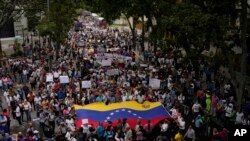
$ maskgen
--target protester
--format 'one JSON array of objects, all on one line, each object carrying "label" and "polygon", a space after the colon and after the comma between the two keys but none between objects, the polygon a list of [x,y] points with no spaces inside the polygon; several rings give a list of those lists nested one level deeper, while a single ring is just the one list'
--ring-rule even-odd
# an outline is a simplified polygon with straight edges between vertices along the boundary
[{"label": "protester", "polygon": [[[34,43],[40,49],[36,49],[30,44],[24,46],[25,57],[9,59],[6,67],[6,71],[1,72],[0,81],[0,91],[3,91],[3,100],[5,100],[7,105],[2,105],[4,109],[3,114],[3,119],[7,118],[6,123],[9,127],[10,122],[17,120],[18,124],[22,125],[29,122],[38,117],[41,130],[46,138],[51,140],[55,137],[56,140],[76,140],[80,141],[93,140],[103,141],[110,140],[115,140],[119,141],[152,139],[156,135],[158,140],[170,139],[180,140],[185,139],[194,141],[201,138],[203,126],[206,129],[205,136],[211,136],[210,130],[212,127],[210,117],[215,117],[218,121],[223,122],[227,125],[231,123],[233,119],[235,124],[250,125],[250,123],[246,113],[242,110],[234,113],[236,106],[234,86],[228,81],[217,80],[224,78],[224,70],[212,70],[215,68],[210,65],[208,61],[201,57],[199,61],[200,65],[195,65],[194,60],[187,60],[180,55],[178,49],[172,47],[168,49],[166,53],[159,51],[153,53],[148,49],[144,54],[144,59],[140,59],[140,52],[138,53],[136,49],[132,49],[132,39],[131,32],[114,28],[103,29],[96,24],[95,18],[90,16],[80,16],[78,23],[82,25],[77,32],[72,27],[65,42],[58,51],[47,39],[43,40],[44,44]],[[82,127],[76,128],[75,122],[76,118],[73,104],[86,105],[96,102],[102,102],[107,105],[124,101],[136,101],[143,104],[145,101],[156,102],[161,102],[163,107],[170,112],[171,119],[162,121],[159,126],[153,127],[153,122],[149,120],[144,125],[138,118],[138,123],[136,127],[131,127],[126,118],[117,120],[117,127],[111,121],[103,121],[96,127],[87,123],[83,122]],[[24,138],[35,139],[39,138],[38,134],[34,133],[36,129],[32,129],[33,132],[23,133],[18,135],[19,140],[23,140]],[[224,130],[221,132],[214,130],[213,137],[216,141],[218,135],[227,138]],[[186,129],[189,120],[193,120],[194,129],[190,126]],[[140,37],[136,34],[136,42],[141,41]],[[33,117],[30,112],[35,112],[37,116]],[[156,127],[160,127],[159,132],[155,133]],[[16,120],[10,121],[10,115]],[[153,47],[149,44],[149,48]],[[36,57],[32,56],[36,53]],[[224,86],[222,90],[220,86]]]}]

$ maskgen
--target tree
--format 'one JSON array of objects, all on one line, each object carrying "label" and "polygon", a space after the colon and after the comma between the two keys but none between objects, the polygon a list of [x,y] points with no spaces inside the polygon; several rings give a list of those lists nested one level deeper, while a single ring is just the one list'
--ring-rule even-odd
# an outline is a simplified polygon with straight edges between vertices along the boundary
[{"label": "tree", "polygon": [[241,60],[241,68],[240,72],[239,93],[237,95],[238,97],[237,102],[237,106],[240,107],[241,107],[242,101],[242,95],[243,97],[246,82],[246,78],[247,58],[247,45],[246,41],[247,31],[247,0],[241,0],[241,5],[242,9],[241,16],[241,45],[242,49]]},{"label": "tree", "polygon": [[58,57],[60,47],[64,42],[67,37],[67,34],[70,29],[72,26],[75,19],[77,15],[77,10],[82,4],[80,0],[71,1],[65,0],[64,1],[58,0],[50,0],[50,9],[42,21],[39,23],[38,28],[39,31],[43,36],[48,35],[50,36],[52,40],[56,43],[56,56]]},{"label": "tree", "polygon": [[[14,21],[20,17],[28,8],[33,7],[33,0],[0,0],[0,31],[6,23],[13,19],[14,19]],[[1,40],[0,43],[0,59],[2,59],[2,51]],[[0,64],[1,66],[1,62],[0,60]]]}]

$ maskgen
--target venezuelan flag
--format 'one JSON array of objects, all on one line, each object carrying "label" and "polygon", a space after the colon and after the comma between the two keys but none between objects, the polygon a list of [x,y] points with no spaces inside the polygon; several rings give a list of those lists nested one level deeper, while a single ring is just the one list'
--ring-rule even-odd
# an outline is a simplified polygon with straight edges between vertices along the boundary
[{"label": "venezuelan flag", "polygon": [[131,128],[134,128],[138,119],[141,121],[142,125],[146,124],[148,120],[151,120],[152,125],[155,125],[160,121],[167,118],[170,118],[170,115],[168,111],[164,108],[160,102],[149,102],[147,101],[142,104],[137,103],[139,102],[133,101],[126,101],[128,102],[112,103],[108,105],[107,105],[103,103],[95,103],[89,104],[85,106],[74,105],[74,106],[76,113],[77,118],[76,120],[76,124],[77,128],[81,127],[81,125],[85,123],[92,124],[97,128],[98,122],[104,122],[111,121],[114,126],[118,125],[117,124],[118,119],[122,119],[126,118]]}]

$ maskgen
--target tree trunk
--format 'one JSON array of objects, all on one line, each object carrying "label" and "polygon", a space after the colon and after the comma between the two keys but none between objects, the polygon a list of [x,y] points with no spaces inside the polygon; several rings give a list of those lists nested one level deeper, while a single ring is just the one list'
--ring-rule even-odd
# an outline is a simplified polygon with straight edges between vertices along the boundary
[{"label": "tree trunk", "polygon": [[[132,33],[132,48],[135,49],[136,45],[136,31],[135,24],[135,20],[133,17],[133,23],[131,23],[128,16],[125,16],[128,22],[130,29]],[[131,52],[131,48],[129,45],[129,49]]]},{"label": "tree trunk", "polygon": [[2,63],[3,55],[2,47],[1,38],[0,41],[0,67],[2,67]]},{"label": "tree trunk", "polygon": [[144,45],[145,39],[145,29],[144,16],[142,16],[142,34],[141,47],[141,52],[143,53],[145,49]]},{"label": "tree trunk", "polygon": [[[132,30],[132,48],[135,49],[136,47],[136,32],[134,27]],[[129,50],[131,51],[132,50],[130,46]]]},{"label": "tree trunk", "polygon": [[242,103],[242,97],[244,92],[246,80],[246,73],[247,61],[246,63],[247,55],[247,45],[246,40],[247,24],[247,0],[241,0],[242,11],[241,14],[241,44],[242,48],[241,65],[241,77],[239,85],[239,93],[237,95],[237,106],[240,107]]},{"label": "tree trunk", "polygon": [[60,58],[59,57],[60,45],[62,45],[58,42],[56,42],[56,59]]}]

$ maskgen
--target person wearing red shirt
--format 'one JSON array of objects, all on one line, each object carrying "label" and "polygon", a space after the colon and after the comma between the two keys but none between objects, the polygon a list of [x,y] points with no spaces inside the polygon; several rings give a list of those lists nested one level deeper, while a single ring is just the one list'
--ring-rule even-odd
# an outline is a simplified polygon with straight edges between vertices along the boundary
[{"label": "person wearing red shirt", "polygon": [[10,121],[11,123],[10,115],[7,109],[4,109],[2,115],[3,113],[3,117],[4,115],[7,119],[7,124],[6,122],[8,129],[9,132],[10,130]]}]

